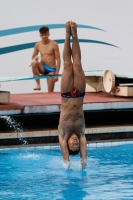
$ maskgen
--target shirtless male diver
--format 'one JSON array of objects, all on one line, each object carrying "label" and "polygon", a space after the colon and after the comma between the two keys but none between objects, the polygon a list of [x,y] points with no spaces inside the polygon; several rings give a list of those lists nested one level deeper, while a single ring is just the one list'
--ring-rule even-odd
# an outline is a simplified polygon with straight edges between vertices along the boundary
[{"label": "shirtless male diver", "polygon": [[[58,74],[60,69],[60,56],[58,44],[54,41],[49,39],[49,28],[45,26],[44,26],[39,29],[41,40],[42,41],[37,42],[34,47],[34,52],[33,52],[31,65],[32,67],[32,71],[34,75],[47,74],[49,75],[54,74]],[[47,81],[48,88],[48,92],[53,92],[54,90],[54,86],[56,81],[58,81],[58,78],[48,78]],[[34,90],[41,90],[40,80],[36,80],[36,84],[37,84]],[[38,53],[40,53],[41,57],[41,61],[39,63],[38,59],[39,59]]]},{"label": "shirtless male diver", "polygon": [[[77,33],[77,27],[75,22],[70,21],[66,23],[66,36],[65,40],[63,53],[64,67],[62,75],[61,84],[61,93],[62,99],[61,97],[62,109],[60,114],[59,127],[58,125],[59,135],[59,141],[64,161],[67,165],[68,169],[70,168],[70,164],[69,155],[75,155],[79,153],[80,151],[80,155],[82,167],[83,170],[86,166],[86,139],[84,134],[85,130],[85,125],[83,109],[82,108],[83,104],[83,100],[85,93],[85,77],[84,72],[82,68],[81,61],[81,54]],[[71,35],[73,40],[72,45],[72,50],[70,44],[70,39]],[[71,59],[72,56],[72,61]]]}]

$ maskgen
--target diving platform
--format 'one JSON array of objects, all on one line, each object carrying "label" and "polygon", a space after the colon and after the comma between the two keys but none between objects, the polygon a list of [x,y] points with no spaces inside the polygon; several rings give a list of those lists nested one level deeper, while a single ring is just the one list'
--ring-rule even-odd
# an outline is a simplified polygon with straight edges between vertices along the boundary
[{"label": "diving platform", "polygon": [[[59,92],[54,92],[50,93],[46,92],[39,92],[41,93],[36,93],[16,94],[11,94],[10,97],[10,102],[6,103],[0,103],[0,116],[5,115],[18,115],[37,114],[46,113],[50,114],[55,113],[60,113],[61,109],[61,97]],[[84,99],[83,110],[86,111],[108,110],[125,109],[133,109],[133,97],[128,98],[120,97],[115,97],[115,98],[111,95],[105,92],[100,92],[96,93],[86,92],[85,98]]]},{"label": "diving platform", "polygon": [[[86,92],[96,93],[99,92],[103,91],[112,95],[114,96],[133,97],[133,74],[131,73],[124,73],[114,72],[110,70],[104,70],[106,71],[100,70],[96,70],[92,71],[85,71],[86,88]],[[63,76],[60,74],[56,75],[44,75],[34,76],[14,77],[1,77],[0,79],[0,83],[4,82],[17,81],[33,80],[40,79],[53,78]],[[0,103],[5,103],[10,101],[10,91],[0,91]]]}]

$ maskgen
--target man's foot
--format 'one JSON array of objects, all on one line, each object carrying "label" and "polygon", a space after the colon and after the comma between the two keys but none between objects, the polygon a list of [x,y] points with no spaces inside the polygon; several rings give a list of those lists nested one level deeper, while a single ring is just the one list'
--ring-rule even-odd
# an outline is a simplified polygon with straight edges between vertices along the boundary
[{"label": "man's foot", "polygon": [[71,31],[71,32],[73,38],[77,37],[77,24],[74,22],[70,21]]},{"label": "man's foot", "polygon": [[41,87],[38,86],[33,89],[35,90],[41,90]]},{"label": "man's foot", "polygon": [[71,28],[69,20],[66,24],[66,33],[70,38],[71,34]]}]

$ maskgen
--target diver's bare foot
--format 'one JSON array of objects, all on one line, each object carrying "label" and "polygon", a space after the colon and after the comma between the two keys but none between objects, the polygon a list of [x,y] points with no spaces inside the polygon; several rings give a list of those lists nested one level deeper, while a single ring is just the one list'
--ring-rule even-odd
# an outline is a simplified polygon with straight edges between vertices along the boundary
[{"label": "diver's bare foot", "polygon": [[73,38],[77,37],[77,24],[74,22],[70,21],[71,31],[71,32]]},{"label": "diver's bare foot", "polygon": [[41,90],[41,87],[38,86],[33,89],[35,90]]},{"label": "diver's bare foot", "polygon": [[66,35],[70,37],[71,35],[71,28],[69,20],[66,24]]}]

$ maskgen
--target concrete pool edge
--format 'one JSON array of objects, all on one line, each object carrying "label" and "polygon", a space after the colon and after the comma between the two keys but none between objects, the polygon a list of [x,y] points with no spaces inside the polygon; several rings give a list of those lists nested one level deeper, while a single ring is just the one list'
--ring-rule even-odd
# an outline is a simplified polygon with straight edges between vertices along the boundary
[{"label": "concrete pool edge", "polygon": [[[41,130],[37,131],[33,130],[33,131],[15,132],[5,133],[0,133],[0,139],[6,139],[19,138],[23,137],[21,138],[39,137],[43,137],[58,136],[58,130],[56,129],[54,130]],[[128,132],[133,132],[133,126],[123,125],[125,126],[111,126],[95,127],[97,128],[93,127],[87,128],[85,130],[85,135],[90,134],[96,134],[105,133],[103,134],[109,133]]]},{"label": "concrete pool edge", "polygon": [[[117,146],[127,144],[133,144],[133,139],[123,139],[119,140],[115,140],[99,141],[91,141],[87,143],[87,148],[90,148],[88,147],[93,148],[106,147]],[[0,146],[0,150],[5,149],[9,149],[24,148],[40,148],[38,147],[45,149],[52,149],[50,150],[54,149],[52,150],[56,149],[60,149],[59,143],[53,143],[55,144],[51,143],[46,144],[40,143],[42,144],[35,144],[19,145],[12,145],[4,146]]]},{"label": "concrete pool edge", "polygon": [[[25,144],[32,145],[36,145],[43,144],[43,145],[54,144],[52,145],[58,144],[58,131],[57,129],[55,130],[48,130],[20,132],[0,133],[0,146],[4,146],[25,145]],[[104,127],[100,127],[94,128],[96,127],[87,128],[85,129],[85,133],[87,141],[87,143],[93,143],[102,141],[106,142],[108,141],[129,140],[133,140],[133,126],[108,126]]]}]

